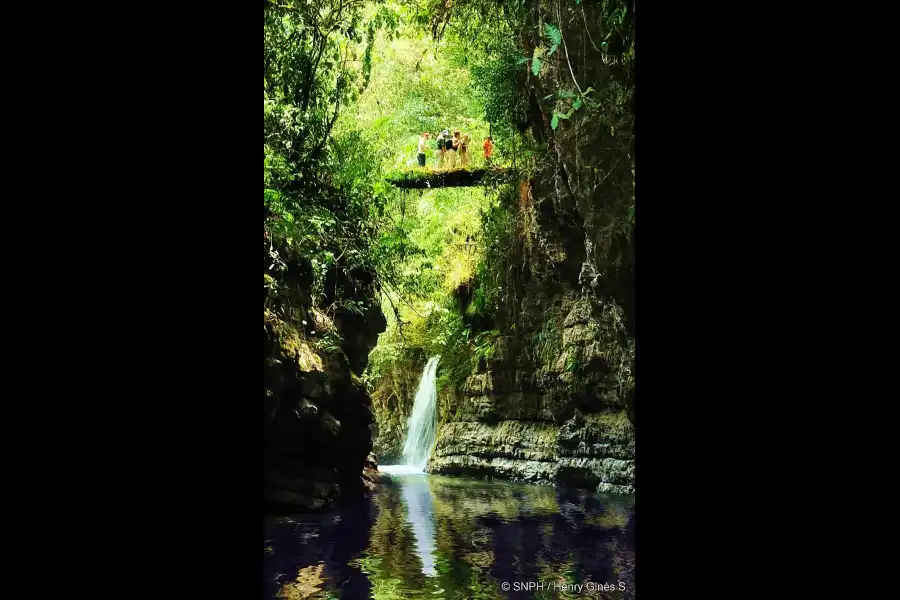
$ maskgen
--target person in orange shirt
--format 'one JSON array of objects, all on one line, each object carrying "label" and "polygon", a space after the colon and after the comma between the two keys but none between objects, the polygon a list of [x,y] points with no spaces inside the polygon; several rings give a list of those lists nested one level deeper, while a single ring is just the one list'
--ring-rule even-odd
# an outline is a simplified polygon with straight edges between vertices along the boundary
[{"label": "person in orange shirt", "polygon": [[494,146],[492,141],[492,137],[489,136],[485,138],[483,145],[485,163],[490,164]]}]

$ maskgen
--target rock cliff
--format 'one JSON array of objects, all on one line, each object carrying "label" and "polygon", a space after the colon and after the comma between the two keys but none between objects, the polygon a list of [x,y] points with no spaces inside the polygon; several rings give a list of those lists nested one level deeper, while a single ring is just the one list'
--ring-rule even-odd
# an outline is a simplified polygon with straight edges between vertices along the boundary
[{"label": "rock cliff", "polygon": [[[492,283],[502,296],[488,321],[502,335],[464,383],[462,406],[441,425],[429,469],[436,473],[465,473],[596,487],[603,492],[630,493],[634,488],[635,420],[634,373],[634,142],[630,58],[634,51],[630,17],[621,22],[616,40],[626,45],[598,48],[592,43],[605,35],[597,6],[554,6],[537,3],[527,18],[520,41],[526,57],[545,46],[540,34],[552,23],[563,28],[564,60],[541,62],[539,71],[530,71],[521,93],[526,100],[527,132],[535,158],[522,171],[526,176],[517,189],[507,189],[502,195],[503,208],[515,223],[515,232],[491,258]],[[592,113],[578,112],[571,99],[581,95]],[[587,59],[569,61],[567,54],[577,48]],[[572,117],[558,118],[567,109]]]},{"label": "rock cliff", "polygon": [[620,312],[610,305],[598,310],[587,299],[573,304],[564,321],[561,352],[550,368],[526,364],[529,349],[518,345],[513,337],[499,337],[493,357],[468,378],[463,389],[464,400],[453,420],[440,426],[429,472],[508,478],[540,482],[555,482],[616,493],[632,493],[634,482],[634,427],[629,419],[625,396],[634,392],[629,366],[633,363],[633,345],[622,328]]},{"label": "rock cliff", "polygon": [[[376,456],[372,454],[373,436],[377,434],[371,398],[357,375],[365,366],[368,355],[385,323],[378,305],[371,306],[362,314],[341,310],[339,306],[331,311],[332,317],[314,307],[308,293],[312,276],[309,267],[300,260],[290,262],[278,294],[268,294],[264,316],[264,404],[263,417],[265,448],[264,495],[267,509],[271,511],[319,510],[344,497],[358,496],[371,487],[377,475]],[[341,290],[345,298],[365,298],[372,295],[371,280],[363,273],[351,273],[337,281],[331,280],[331,289]],[[335,298],[326,298],[326,306],[334,302]]]}]

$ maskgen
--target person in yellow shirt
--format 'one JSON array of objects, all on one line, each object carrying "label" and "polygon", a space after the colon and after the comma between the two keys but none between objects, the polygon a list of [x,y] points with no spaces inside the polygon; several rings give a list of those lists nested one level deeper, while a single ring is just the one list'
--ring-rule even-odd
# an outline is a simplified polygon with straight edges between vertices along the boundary
[{"label": "person in yellow shirt", "polygon": [[460,162],[460,166],[465,167],[470,164],[470,159],[468,149],[470,138],[469,134],[464,134],[460,142],[458,150]]}]

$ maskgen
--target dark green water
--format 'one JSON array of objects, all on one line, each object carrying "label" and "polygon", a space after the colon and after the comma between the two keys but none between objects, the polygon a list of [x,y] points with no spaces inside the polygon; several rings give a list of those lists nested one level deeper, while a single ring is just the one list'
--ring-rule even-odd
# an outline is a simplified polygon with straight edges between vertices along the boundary
[{"label": "dark green water", "polygon": [[634,598],[634,521],[633,498],[601,495],[587,491],[531,485],[423,475],[394,476],[389,484],[381,485],[371,497],[328,514],[268,518],[265,527],[265,598],[415,599],[578,598]]}]

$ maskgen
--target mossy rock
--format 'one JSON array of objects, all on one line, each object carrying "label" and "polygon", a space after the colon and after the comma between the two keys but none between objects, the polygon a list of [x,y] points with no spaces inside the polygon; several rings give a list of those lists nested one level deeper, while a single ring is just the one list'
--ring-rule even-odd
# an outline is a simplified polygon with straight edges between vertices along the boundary
[{"label": "mossy rock", "polygon": [[599,328],[595,322],[584,324],[577,324],[566,329],[563,334],[563,345],[566,346],[591,342],[597,338],[599,333]]},{"label": "mossy rock", "polygon": [[558,438],[558,452],[560,456],[576,456],[600,458],[607,457],[634,460],[634,429],[623,411],[581,415],[567,421],[560,430]]},{"label": "mossy rock", "polygon": [[587,324],[592,318],[593,309],[590,301],[586,299],[583,299],[576,302],[564,320],[564,327],[570,327],[577,324]]},{"label": "mossy rock", "polygon": [[561,457],[558,462],[557,482],[568,485],[585,486],[592,487],[601,482],[619,485],[633,485],[634,479],[634,461],[611,458]]},{"label": "mossy rock", "polygon": [[474,423],[448,423],[441,426],[436,440],[434,456],[468,455],[486,458],[498,458],[547,461],[556,459],[556,439],[559,428],[552,424],[506,420],[496,424]]}]

